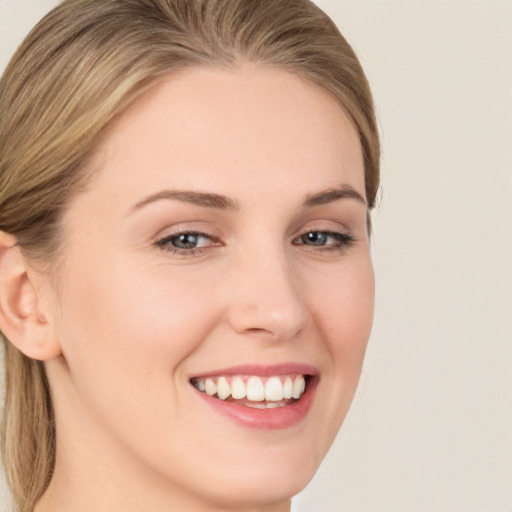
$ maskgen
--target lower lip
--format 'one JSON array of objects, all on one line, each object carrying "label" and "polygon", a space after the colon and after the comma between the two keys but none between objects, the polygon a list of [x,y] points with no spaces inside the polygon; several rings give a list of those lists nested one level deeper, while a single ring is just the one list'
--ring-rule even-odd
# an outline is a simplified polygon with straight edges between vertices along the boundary
[{"label": "lower lip", "polygon": [[312,404],[318,382],[318,377],[310,378],[305,391],[301,398],[292,404],[276,408],[262,409],[253,408],[237,404],[238,403],[224,401],[213,397],[203,392],[196,390],[200,397],[211,407],[217,412],[227,417],[242,426],[249,428],[268,430],[276,430],[289,428],[299,423],[304,420],[308,413]]}]

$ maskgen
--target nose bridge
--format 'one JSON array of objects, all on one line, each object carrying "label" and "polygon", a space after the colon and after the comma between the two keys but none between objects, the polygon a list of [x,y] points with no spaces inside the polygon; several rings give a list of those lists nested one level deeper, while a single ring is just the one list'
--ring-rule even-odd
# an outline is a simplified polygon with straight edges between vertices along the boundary
[{"label": "nose bridge", "polygon": [[236,291],[233,295],[229,313],[231,326],[239,333],[253,333],[266,334],[277,339],[289,339],[294,337],[303,329],[307,322],[309,314],[301,292],[301,284],[292,262],[287,256],[283,247],[274,247],[270,250],[267,245],[267,250],[260,250],[240,256],[240,261],[236,264],[237,268],[235,283]]}]

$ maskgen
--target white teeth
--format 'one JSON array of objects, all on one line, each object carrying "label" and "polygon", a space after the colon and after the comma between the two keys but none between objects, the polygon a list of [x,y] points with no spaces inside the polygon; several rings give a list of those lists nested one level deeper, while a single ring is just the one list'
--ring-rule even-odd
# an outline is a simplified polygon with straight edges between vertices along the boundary
[{"label": "white teeth", "polygon": [[244,384],[243,380],[239,377],[237,377],[232,381],[231,386],[231,394],[233,399],[240,399],[245,398],[246,394],[247,394],[245,382]]},{"label": "white teeth", "polygon": [[283,407],[287,405],[287,403],[283,402],[254,402],[250,403],[247,403],[246,406],[251,408],[264,409],[269,409]]},{"label": "white teeth", "polygon": [[231,396],[233,400],[241,400],[245,398],[251,402],[267,402],[262,404],[245,404],[245,405],[260,408],[270,408],[284,406],[290,403],[285,400],[295,399],[299,399],[305,391],[306,381],[303,375],[294,376],[274,376],[264,379],[258,376],[236,376],[230,381],[230,377],[224,376],[214,377],[202,379],[202,378],[193,379],[191,382],[199,391],[204,392],[211,396],[215,395],[222,400],[226,400]]},{"label": "white teeth", "polygon": [[296,399],[300,398],[305,389],[305,380],[303,376],[300,375],[295,378],[293,385],[293,390],[292,397]]},{"label": "white teeth", "polygon": [[267,407],[268,406],[264,403],[259,402],[256,402],[252,403],[248,403],[247,406],[251,408],[262,409],[266,409]]},{"label": "white teeth", "polygon": [[265,387],[265,399],[271,401],[281,401],[283,398],[283,386],[279,377],[272,377],[267,380]]},{"label": "white teeth", "polygon": [[222,400],[224,400],[230,396],[231,394],[231,387],[227,381],[225,377],[220,377],[217,382],[217,393],[218,397]]},{"label": "white teeth", "polygon": [[247,399],[250,401],[263,401],[265,398],[265,388],[263,382],[261,378],[255,376],[251,376],[247,382]]},{"label": "white teeth", "polygon": [[217,391],[217,387],[214,381],[213,380],[208,378],[205,382],[205,390],[207,394],[213,396]]},{"label": "white teeth", "polygon": [[291,378],[292,377],[287,377],[283,385],[283,397],[284,399],[288,399],[292,398],[293,392],[293,382]]}]

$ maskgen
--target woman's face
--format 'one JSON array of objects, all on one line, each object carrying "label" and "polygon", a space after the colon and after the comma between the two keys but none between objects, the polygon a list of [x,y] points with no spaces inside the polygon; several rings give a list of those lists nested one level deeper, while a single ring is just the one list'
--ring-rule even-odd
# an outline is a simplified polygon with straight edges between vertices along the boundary
[{"label": "woman's face", "polygon": [[151,487],[157,493],[221,504],[262,504],[286,499],[304,487],[312,477],[344,419],[357,384],[372,321],[374,284],[369,248],[362,153],[357,133],[338,102],[322,89],[284,71],[248,65],[234,71],[193,69],[172,76],[134,103],[111,127],[95,163],[99,170],[87,189],[74,198],[64,218],[64,260],[55,294],[54,333],[62,348],[62,357],[46,363],[56,406],[59,446],[57,468],[76,463],[76,472],[90,466],[93,475],[110,475],[110,487],[140,496]]}]

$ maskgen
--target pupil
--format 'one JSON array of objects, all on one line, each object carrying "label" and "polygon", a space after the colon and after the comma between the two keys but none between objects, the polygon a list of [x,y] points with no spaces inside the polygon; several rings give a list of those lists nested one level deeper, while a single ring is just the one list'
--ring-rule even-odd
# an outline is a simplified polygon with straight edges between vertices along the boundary
[{"label": "pupil", "polygon": [[312,245],[316,245],[318,246],[325,245],[327,238],[326,234],[325,233],[317,232],[311,232],[306,235],[306,241]]},{"label": "pupil", "polygon": [[194,248],[197,244],[198,240],[197,241],[197,236],[192,234],[185,234],[178,236],[175,240],[174,245],[179,248],[190,249],[190,248]]}]

